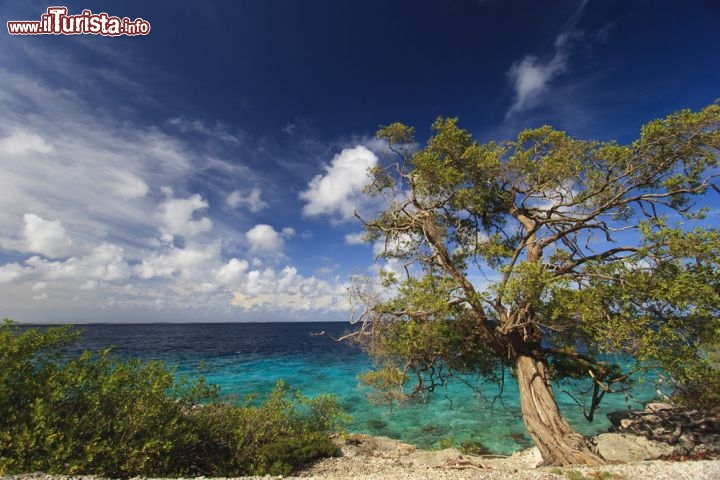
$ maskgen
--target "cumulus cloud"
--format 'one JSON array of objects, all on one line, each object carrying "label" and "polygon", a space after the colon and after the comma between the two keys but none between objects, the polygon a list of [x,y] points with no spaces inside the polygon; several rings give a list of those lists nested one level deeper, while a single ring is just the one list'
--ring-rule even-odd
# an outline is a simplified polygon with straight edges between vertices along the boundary
[{"label": "cumulus cloud", "polygon": [[361,194],[363,189],[368,183],[369,179],[367,173],[368,169],[378,164],[378,157],[365,146],[359,145],[353,148],[344,149],[332,159],[330,165],[325,166],[325,173],[314,177],[308,185],[308,189],[300,193],[299,198],[307,203],[303,206],[303,212],[305,216],[331,215],[336,214],[345,219],[351,218],[355,210],[361,201]]},{"label": "cumulus cloud", "polygon": [[211,220],[207,217],[203,217],[195,219],[196,212],[202,211],[208,208],[208,203],[199,194],[195,194],[187,198],[174,198],[172,190],[165,186],[164,191],[168,199],[159,205],[157,215],[161,223],[162,239],[166,241],[172,241],[173,237],[177,235],[185,237],[192,237],[200,233],[210,231],[213,225]]},{"label": "cumulus cloud", "polygon": [[0,266],[0,284],[9,283],[13,282],[20,278],[31,270],[17,263],[10,263]]},{"label": "cumulus cloud", "polygon": [[344,286],[339,283],[334,284],[312,277],[305,277],[299,274],[296,268],[291,266],[286,266],[279,273],[269,268],[262,270],[252,270],[247,275],[246,284],[235,292],[232,304],[247,310],[255,310],[270,306],[280,310],[309,310],[313,309],[334,311],[347,310],[348,306]]},{"label": "cumulus cloud", "polygon": [[206,275],[207,265],[215,261],[219,253],[219,248],[216,244],[211,246],[190,246],[183,248],[173,247],[161,252],[152,254],[135,267],[134,272],[141,279],[161,278],[170,279],[176,278],[197,281]]},{"label": "cumulus cloud", "polygon": [[243,275],[247,270],[249,266],[248,262],[245,260],[239,260],[236,258],[232,258],[217,271],[216,280],[223,285],[232,285],[236,284],[241,280]]},{"label": "cumulus cloud", "polygon": [[72,241],[66,230],[60,221],[56,220],[47,220],[33,213],[24,214],[24,227],[23,231],[28,251],[41,254],[47,257],[54,258],[65,256],[71,254]]},{"label": "cumulus cloud", "polygon": [[52,280],[73,280],[79,283],[86,280],[103,281],[123,281],[130,278],[132,270],[129,264],[125,259],[123,249],[116,245],[102,244],[92,249],[87,255],[70,258],[64,261],[56,261],[44,259],[36,256],[30,258],[24,263],[31,268],[34,275],[47,281]]},{"label": "cumulus cloud", "polygon": [[358,232],[354,233],[346,234],[344,238],[345,239],[345,243],[349,245],[359,245],[365,243],[364,238],[365,234],[362,232]]},{"label": "cumulus cloud", "polygon": [[252,213],[256,213],[268,207],[268,203],[261,199],[261,190],[255,186],[248,194],[244,194],[238,190],[234,190],[226,197],[226,204],[233,208],[242,207],[247,207]]},{"label": "cumulus cloud", "polygon": [[282,234],[276,231],[272,226],[265,224],[258,224],[248,231],[245,235],[250,247],[250,252],[257,254],[278,254],[283,252],[284,242]]}]

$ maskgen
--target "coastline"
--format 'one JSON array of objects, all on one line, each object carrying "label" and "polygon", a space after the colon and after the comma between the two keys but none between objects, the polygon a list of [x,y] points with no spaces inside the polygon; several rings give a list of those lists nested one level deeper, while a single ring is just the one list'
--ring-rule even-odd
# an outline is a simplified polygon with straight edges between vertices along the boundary
[{"label": "coastline", "polygon": [[[339,442],[343,453],[341,457],[324,459],[291,476],[201,477],[194,477],[199,480],[252,480],[267,479],[302,480],[418,480],[479,480],[595,480],[607,479],[628,480],[674,480],[680,478],[687,480],[715,480],[720,478],[720,460],[667,461],[659,460],[610,464],[599,467],[536,467],[541,459],[536,448],[531,448],[504,458],[476,456],[463,454],[454,449],[435,451],[424,451],[398,441],[382,437],[363,436],[359,440]],[[0,476],[0,480],[100,480],[104,477],[88,475],[77,476],[31,473],[29,474]],[[166,480],[151,477],[147,480]]]},{"label": "coastline", "polygon": [[633,480],[646,479],[700,479],[715,480],[720,477],[720,459],[675,462],[659,460],[653,460],[625,463],[610,463],[601,467],[538,467],[542,460],[539,451],[535,447],[518,452],[508,457],[466,455],[453,448],[439,451],[419,450],[413,446],[391,439],[363,435],[351,442],[339,442],[343,457],[325,459],[290,478],[325,480],[355,479],[359,480],[380,479],[402,480],[429,479],[449,479],[453,480],[480,479],[498,480],[513,479],[531,480],[612,478]]}]

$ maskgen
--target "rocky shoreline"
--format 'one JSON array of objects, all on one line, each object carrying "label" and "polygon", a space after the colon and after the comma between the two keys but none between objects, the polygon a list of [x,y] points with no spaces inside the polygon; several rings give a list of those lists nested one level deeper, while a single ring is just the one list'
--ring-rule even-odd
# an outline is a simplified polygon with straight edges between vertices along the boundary
[{"label": "rocky shoreline", "polygon": [[612,424],[610,431],[617,433],[634,437],[642,437],[655,444],[662,452],[645,458],[656,458],[673,459],[709,457],[720,458],[720,410],[713,412],[701,412],[697,410],[680,407],[667,403],[653,402],[646,404],[642,411],[627,411],[610,413],[608,417]]},{"label": "rocky shoreline", "polygon": [[[291,477],[285,477],[284,480],[477,480],[600,480],[604,479],[627,480],[717,480],[720,476],[720,459],[676,462],[658,460],[606,465],[592,468],[580,467],[557,468],[536,466],[542,460],[537,449],[529,449],[504,458],[466,455],[454,449],[435,451],[421,451],[412,446],[388,438],[357,435],[340,442],[343,453],[342,457],[325,459]],[[3,480],[101,480],[94,476],[66,476],[36,473],[32,474],[0,477]],[[281,477],[239,477],[233,480],[281,479]]]},{"label": "rocky shoreline", "polygon": [[467,480],[474,479],[503,480],[509,479],[532,480],[569,479],[583,480],[602,479],[658,479],[662,480],[681,479],[716,480],[720,478],[720,459],[676,462],[659,460],[612,464],[594,468],[578,467],[559,468],[553,467],[538,467],[542,460],[538,450],[533,448],[516,453],[508,457],[493,457],[466,455],[455,449],[436,451],[421,451],[410,445],[386,438],[360,435],[341,442],[342,457],[323,460],[294,478],[326,480],[355,479],[359,480],[382,479],[402,480],[433,479]]},{"label": "rocky shoreline", "polygon": [[610,432],[594,436],[591,442],[595,450],[608,461],[607,465],[595,468],[577,467],[566,468],[538,467],[542,460],[538,450],[533,448],[516,453],[508,457],[466,455],[455,449],[436,451],[421,451],[411,445],[387,438],[357,435],[338,441],[343,453],[343,457],[323,460],[296,477],[322,480],[357,479],[488,479],[492,480],[519,479],[535,480],[560,478],[581,480],[600,479],[699,479],[720,480],[720,412],[701,412],[658,402],[647,404],[642,411],[611,413],[609,417],[613,425]]}]

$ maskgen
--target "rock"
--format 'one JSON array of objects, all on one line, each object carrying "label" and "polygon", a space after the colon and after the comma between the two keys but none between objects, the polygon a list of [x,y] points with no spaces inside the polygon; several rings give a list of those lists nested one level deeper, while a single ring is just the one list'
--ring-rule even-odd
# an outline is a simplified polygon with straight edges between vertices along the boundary
[{"label": "rock", "polygon": [[364,434],[354,434],[344,440],[337,442],[346,457],[353,457],[357,456],[364,457],[376,456],[393,458],[409,454],[416,451],[416,447],[396,440],[385,437],[376,437]]},{"label": "rock", "polygon": [[716,412],[702,412],[661,402],[646,403],[645,409],[640,411],[625,411],[609,413],[608,417],[612,424],[611,432],[641,436],[656,442],[661,442],[673,447],[673,451],[667,454],[668,458],[675,457],[705,458],[720,456],[720,418]]},{"label": "rock", "polygon": [[607,417],[611,423],[615,428],[622,426],[622,428],[626,428],[626,424],[632,421],[629,419],[630,415],[631,415],[629,411],[617,411],[615,412],[611,412],[607,414]]},{"label": "rock", "polygon": [[514,453],[508,458],[509,463],[517,465],[519,469],[524,469],[535,468],[540,465],[543,461],[540,451],[537,447],[533,447]]},{"label": "rock", "polygon": [[596,450],[602,457],[611,462],[622,462],[624,463],[656,459],[673,453],[673,447],[665,443],[651,440],[641,436],[612,433],[605,433],[594,437],[593,442]]},{"label": "rock", "polygon": [[671,410],[675,408],[673,405],[665,402],[650,402],[645,405],[645,411],[657,412],[663,410]]},{"label": "rock", "polygon": [[492,470],[501,470],[511,472],[515,472],[536,469],[543,461],[539,450],[536,446],[527,449],[513,453],[511,456],[507,457],[499,455],[487,455],[478,457],[467,455],[463,455],[464,459],[469,460],[472,464]]},{"label": "rock", "polygon": [[412,465],[417,467],[436,468],[450,466],[455,464],[464,463],[466,460],[461,452],[453,448],[436,451],[416,451],[400,459],[400,463],[407,465]]}]

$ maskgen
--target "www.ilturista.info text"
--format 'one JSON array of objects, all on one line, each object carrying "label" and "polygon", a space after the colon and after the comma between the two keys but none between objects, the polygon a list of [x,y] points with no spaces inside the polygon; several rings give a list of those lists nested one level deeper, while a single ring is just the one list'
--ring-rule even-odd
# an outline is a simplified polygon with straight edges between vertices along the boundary
[{"label": "www.ilturista.info text", "polygon": [[150,23],[140,18],[133,20],[111,16],[106,13],[93,14],[90,10],[84,9],[80,15],[68,15],[67,7],[48,7],[46,13],[42,15],[40,21],[7,21],[8,32],[13,35],[39,35],[50,34],[61,35],[89,34],[111,36],[130,35],[147,35],[150,31]]}]

